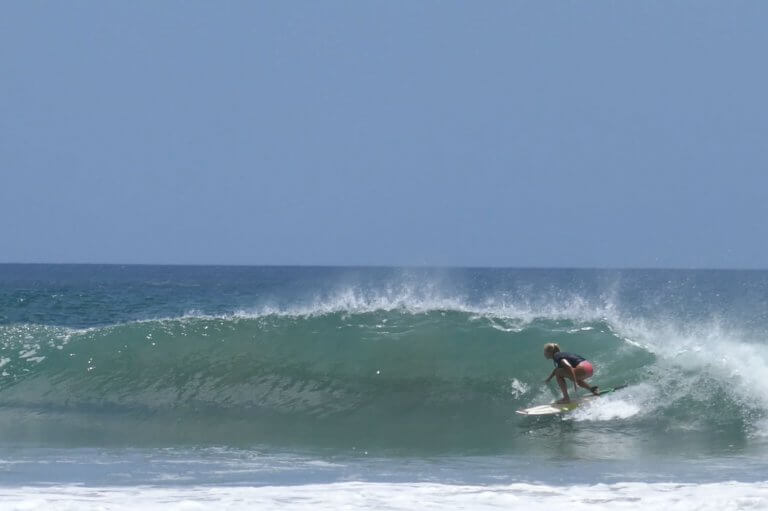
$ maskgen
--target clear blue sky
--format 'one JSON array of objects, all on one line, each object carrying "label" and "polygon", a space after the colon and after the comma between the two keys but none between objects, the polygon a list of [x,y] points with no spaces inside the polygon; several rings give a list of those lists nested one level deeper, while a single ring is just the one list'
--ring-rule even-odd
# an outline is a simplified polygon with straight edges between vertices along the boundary
[{"label": "clear blue sky", "polygon": [[648,1],[497,2],[327,1],[128,2],[8,0],[0,16],[0,262],[61,262],[648,267],[768,268],[768,2]]}]

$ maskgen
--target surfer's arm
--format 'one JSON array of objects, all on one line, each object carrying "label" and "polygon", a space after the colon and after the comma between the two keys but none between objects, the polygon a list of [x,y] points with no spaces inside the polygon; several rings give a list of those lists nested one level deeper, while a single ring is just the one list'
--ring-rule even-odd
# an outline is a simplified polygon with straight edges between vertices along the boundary
[{"label": "surfer's arm", "polygon": [[548,383],[554,376],[556,372],[557,368],[555,368],[551,373],[548,378],[544,381],[544,383]]}]

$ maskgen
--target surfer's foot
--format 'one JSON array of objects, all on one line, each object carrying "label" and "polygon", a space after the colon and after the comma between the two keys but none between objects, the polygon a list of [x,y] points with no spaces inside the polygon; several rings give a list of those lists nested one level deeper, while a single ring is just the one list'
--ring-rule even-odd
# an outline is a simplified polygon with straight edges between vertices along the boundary
[{"label": "surfer's foot", "polygon": [[570,399],[568,398],[563,398],[558,400],[554,403],[559,404],[563,404],[570,403]]},{"label": "surfer's foot", "polygon": [[599,389],[598,386],[591,386],[589,390],[591,391],[593,395],[597,396],[600,395]]}]

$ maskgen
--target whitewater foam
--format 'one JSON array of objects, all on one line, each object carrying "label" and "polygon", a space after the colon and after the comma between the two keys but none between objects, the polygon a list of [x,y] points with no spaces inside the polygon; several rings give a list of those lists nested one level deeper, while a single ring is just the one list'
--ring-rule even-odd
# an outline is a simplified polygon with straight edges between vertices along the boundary
[{"label": "whitewater foam", "polygon": [[599,421],[604,421],[620,419],[626,419],[637,415],[641,410],[640,406],[627,400],[606,397],[592,402],[587,405],[581,407],[566,417],[566,419],[578,421],[582,420]]},{"label": "whitewater foam", "polygon": [[458,509],[523,509],[535,511],[566,507],[576,511],[591,511],[598,509],[644,510],[661,508],[671,511],[736,511],[768,508],[768,482],[748,483],[733,481],[706,484],[622,482],[607,484],[561,486],[523,483],[504,485],[459,485],[424,483],[384,483],[350,482],[288,486],[239,487],[213,486],[171,487],[98,487],[76,486],[24,487],[0,487],[0,505],[10,511],[127,510],[200,511],[224,509],[233,510],[310,510],[367,509],[411,510],[415,508]]},{"label": "whitewater foam", "polygon": [[683,324],[673,321],[652,321],[641,319],[624,319],[611,326],[625,342],[641,347],[654,355],[657,361],[651,371],[658,387],[678,390],[677,399],[687,395],[702,401],[707,401],[715,386],[744,408],[768,410],[768,355],[763,345],[753,340],[753,336],[732,327],[727,329],[717,320],[695,324]]}]

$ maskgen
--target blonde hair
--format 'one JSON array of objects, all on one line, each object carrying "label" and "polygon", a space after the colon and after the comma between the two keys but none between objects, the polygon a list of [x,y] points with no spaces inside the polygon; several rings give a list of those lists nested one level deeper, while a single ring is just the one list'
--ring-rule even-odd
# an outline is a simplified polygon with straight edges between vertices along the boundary
[{"label": "blonde hair", "polygon": [[549,343],[545,344],[544,349],[545,353],[556,353],[560,351],[560,348],[558,344],[554,343]]}]

